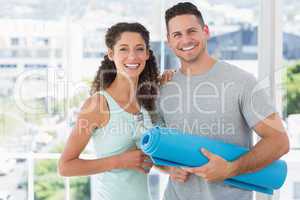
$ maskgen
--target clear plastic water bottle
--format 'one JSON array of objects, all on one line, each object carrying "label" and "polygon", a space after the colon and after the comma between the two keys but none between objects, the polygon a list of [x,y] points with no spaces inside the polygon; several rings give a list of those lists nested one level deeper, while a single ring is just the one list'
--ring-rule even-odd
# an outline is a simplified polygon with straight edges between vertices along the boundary
[{"label": "clear plastic water bottle", "polygon": [[144,117],[142,112],[140,112],[138,113],[133,116],[134,118],[134,124],[133,137],[136,143],[137,148],[141,149],[140,148],[140,139],[142,135],[146,130],[147,132],[147,128],[144,125]]},{"label": "clear plastic water bottle", "polygon": [[[142,112],[140,112],[134,115],[134,124],[135,130],[133,130],[133,137],[135,141],[137,149],[141,149],[140,142],[141,137],[143,133],[147,131],[147,129],[144,124],[144,117]],[[147,162],[152,162],[150,158],[145,160]],[[146,167],[145,169],[149,172],[151,168]]]}]

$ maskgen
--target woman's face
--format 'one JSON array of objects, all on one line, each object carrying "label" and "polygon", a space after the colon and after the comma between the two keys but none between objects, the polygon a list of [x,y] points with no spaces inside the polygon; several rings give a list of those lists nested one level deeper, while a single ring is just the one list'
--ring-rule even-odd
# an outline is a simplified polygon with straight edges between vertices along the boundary
[{"label": "woman's face", "polygon": [[112,50],[110,48],[108,54],[110,59],[115,63],[117,69],[117,73],[120,73],[130,77],[131,78],[137,78],[141,73],[144,70],[146,62],[147,61],[149,57],[149,53],[146,47],[145,41],[139,33],[131,32],[124,32],[123,34],[122,32],[120,39],[117,41]]}]

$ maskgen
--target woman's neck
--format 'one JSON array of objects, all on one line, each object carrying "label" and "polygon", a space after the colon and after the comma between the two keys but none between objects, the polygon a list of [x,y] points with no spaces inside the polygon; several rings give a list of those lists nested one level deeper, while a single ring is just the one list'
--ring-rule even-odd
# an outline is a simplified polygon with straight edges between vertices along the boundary
[{"label": "woman's neck", "polygon": [[136,100],[136,94],[138,82],[138,78],[134,79],[129,77],[127,77],[120,75],[117,74],[116,78],[115,79],[112,83],[107,90],[110,91],[117,96],[119,100],[124,101]]}]

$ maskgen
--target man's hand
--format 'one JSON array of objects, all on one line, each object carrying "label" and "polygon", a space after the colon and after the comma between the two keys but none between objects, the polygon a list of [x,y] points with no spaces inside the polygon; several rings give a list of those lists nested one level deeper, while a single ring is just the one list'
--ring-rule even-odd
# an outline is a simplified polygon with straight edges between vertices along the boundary
[{"label": "man's hand", "polygon": [[201,151],[209,160],[208,163],[200,167],[190,168],[183,168],[188,172],[193,173],[201,177],[207,181],[210,182],[214,182],[221,181],[230,177],[235,176],[235,168],[234,164],[225,160],[219,156],[212,153],[207,150],[202,148]]},{"label": "man's hand", "polygon": [[164,172],[165,172],[170,175],[170,178],[175,181],[183,183],[187,181],[190,174],[190,173],[185,170],[182,169],[177,167],[158,166],[155,166],[155,167]]}]

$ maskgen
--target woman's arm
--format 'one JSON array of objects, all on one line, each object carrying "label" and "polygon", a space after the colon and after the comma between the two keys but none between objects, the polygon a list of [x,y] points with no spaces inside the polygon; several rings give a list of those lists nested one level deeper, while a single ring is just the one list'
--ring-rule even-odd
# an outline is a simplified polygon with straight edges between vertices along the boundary
[{"label": "woman's arm", "polygon": [[95,95],[86,100],[80,112],[75,126],[71,133],[64,150],[59,160],[58,166],[60,175],[65,176],[78,176],[89,175],[106,171],[114,169],[125,168],[129,168],[137,170],[142,172],[146,172],[143,167],[148,165],[145,162],[144,164],[145,156],[140,150],[134,150],[123,153],[122,154],[105,158],[89,160],[81,159],[80,160],[79,156],[89,142],[92,133],[95,128],[104,126],[108,123],[109,119],[109,112],[106,101],[104,97],[99,95]]}]

